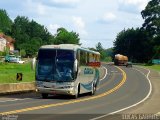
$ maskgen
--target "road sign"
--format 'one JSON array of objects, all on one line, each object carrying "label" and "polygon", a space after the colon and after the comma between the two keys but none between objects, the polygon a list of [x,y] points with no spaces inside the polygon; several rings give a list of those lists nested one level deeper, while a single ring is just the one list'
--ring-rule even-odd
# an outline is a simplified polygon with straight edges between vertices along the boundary
[{"label": "road sign", "polygon": [[153,59],[152,62],[154,64],[160,64],[160,59]]},{"label": "road sign", "polygon": [[16,79],[19,81],[22,81],[22,78],[23,74],[21,73],[17,73]]},{"label": "road sign", "polygon": [[101,63],[99,62],[89,62],[88,65],[94,67],[100,67],[101,65]]}]

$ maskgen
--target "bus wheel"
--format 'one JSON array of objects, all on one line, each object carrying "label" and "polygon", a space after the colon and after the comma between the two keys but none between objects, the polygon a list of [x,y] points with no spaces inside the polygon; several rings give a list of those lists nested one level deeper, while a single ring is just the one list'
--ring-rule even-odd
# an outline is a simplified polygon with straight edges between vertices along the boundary
[{"label": "bus wheel", "polygon": [[41,94],[43,99],[46,99],[48,96],[48,94],[44,93]]}]

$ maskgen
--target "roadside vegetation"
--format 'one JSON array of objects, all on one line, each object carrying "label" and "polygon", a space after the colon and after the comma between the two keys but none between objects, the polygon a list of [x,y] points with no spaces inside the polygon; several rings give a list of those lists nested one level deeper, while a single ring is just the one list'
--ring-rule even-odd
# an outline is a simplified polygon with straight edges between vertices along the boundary
[{"label": "roadside vegetation", "polygon": [[[21,64],[13,63],[0,63],[0,84],[5,83],[14,83],[29,82],[34,82],[35,78],[35,73],[32,69],[31,71],[31,67],[30,63]],[[22,81],[20,81],[16,80],[17,73],[22,73],[23,75]]]},{"label": "roadside vegetation", "polygon": [[155,70],[160,72],[160,65],[145,65],[146,68],[147,66],[147,68]]}]

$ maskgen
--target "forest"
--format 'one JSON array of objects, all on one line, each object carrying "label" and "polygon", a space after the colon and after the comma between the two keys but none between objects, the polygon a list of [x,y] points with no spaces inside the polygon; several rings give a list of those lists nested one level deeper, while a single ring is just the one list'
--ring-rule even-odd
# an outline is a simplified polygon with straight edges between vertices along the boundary
[{"label": "forest", "polygon": [[73,44],[81,44],[79,43],[80,41],[79,34],[75,32],[71,31],[71,32],[68,31],[64,28],[59,28],[57,29],[57,33],[54,35],[53,35],[48,31],[46,27],[40,24],[33,20],[29,20],[29,18],[24,16],[18,16],[12,21],[9,17],[6,11],[7,10],[4,10],[0,9],[0,33],[2,33],[8,36],[11,36],[16,41],[14,45],[16,50],[20,51],[22,56],[24,57],[27,56],[32,57],[36,55],[40,46],[50,44],[64,44],[68,43]]}]

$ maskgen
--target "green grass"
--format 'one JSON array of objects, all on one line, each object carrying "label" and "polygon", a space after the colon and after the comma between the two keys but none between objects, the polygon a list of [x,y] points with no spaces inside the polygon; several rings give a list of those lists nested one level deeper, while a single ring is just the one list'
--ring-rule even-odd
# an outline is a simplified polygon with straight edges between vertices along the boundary
[{"label": "green grass", "polygon": [[[11,63],[0,63],[0,84],[3,83],[13,83],[28,82],[33,82],[35,79],[35,72],[31,69],[31,65],[28,63],[23,64]],[[17,81],[16,79],[17,73],[22,73],[23,75],[22,81]]]},{"label": "green grass", "polygon": [[147,68],[155,70],[160,72],[160,65],[152,65],[148,66],[150,65],[145,65],[146,68],[147,66]]}]

